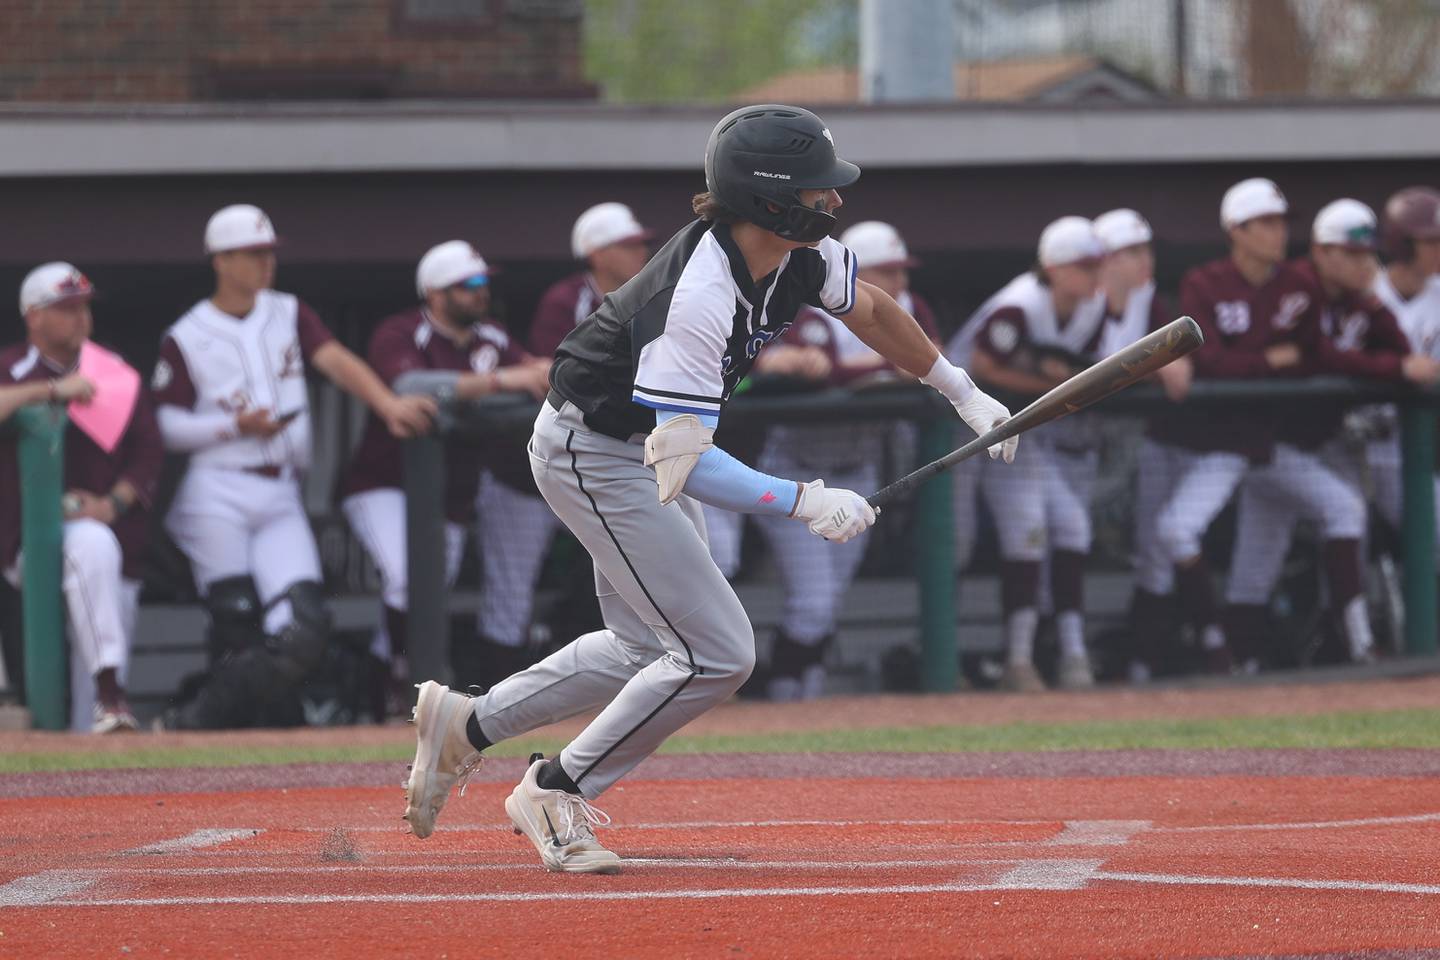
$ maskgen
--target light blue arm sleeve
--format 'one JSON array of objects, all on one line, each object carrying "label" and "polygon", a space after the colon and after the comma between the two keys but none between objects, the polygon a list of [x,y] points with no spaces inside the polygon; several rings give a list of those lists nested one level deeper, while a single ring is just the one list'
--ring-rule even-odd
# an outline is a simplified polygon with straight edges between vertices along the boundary
[{"label": "light blue arm sleeve", "polygon": [[[686,482],[683,492],[707,504],[732,511],[785,517],[789,515],[797,499],[798,485],[796,481],[781,479],[754,470],[718,447],[713,446],[700,457]],[[657,426],[682,414],[672,411],[656,410]],[[719,421],[715,415],[699,415],[699,420],[713,430]]]}]

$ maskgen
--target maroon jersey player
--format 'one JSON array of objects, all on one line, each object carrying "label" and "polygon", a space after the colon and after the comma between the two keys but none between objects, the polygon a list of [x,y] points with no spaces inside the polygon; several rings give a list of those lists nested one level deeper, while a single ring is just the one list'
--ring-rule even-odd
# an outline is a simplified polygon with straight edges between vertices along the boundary
[{"label": "maroon jersey player", "polygon": [[[469,243],[455,239],[432,248],[419,262],[416,283],[422,305],[384,320],[372,335],[367,360],[385,383],[402,392],[409,377],[416,387],[447,392],[460,399],[471,399],[501,391],[520,391],[542,398],[547,387],[548,361],[534,362],[489,315],[489,267]],[[389,660],[389,694],[396,694],[408,682],[406,620],[408,605],[405,501],[401,443],[373,413],[340,483],[341,508],[381,574],[385,632],[377,636],[377,653]],[[447,443],[445,502],[446,524],[446,576],[453,583],[464,542],[464,525],[473,519],[474,503],[485,456],[483,444],[468,438]],[[377,713],[385,709],[377,696]]]},{"label": "maroon jersey player", "polygon": [[[130,397],[107,392],[76,371],[92,329],[90,301],[93,291],[89,280],[69,263],[53,262],[32,270],[21,285],[20,306],[27,328],[27,339],[0,352],[0,420],[8,417],[18,406],[38,402],[99,402],[130,407],[123,434],[109,450],[72,420],[64,432],[64,525],[62,543],[64,574],[61,585],[67,610],[72,657],[72,726],[100,733],[137,729],[123,692],[138,599],[141,557],[146,543],[151,504],[163,459],[161,440],[150,401],[143,388]],[[19,587],[20,517],[21,500],[16,439],[10,436],[0,440],[0,569]]]},{"label": "maroon jersey player", "polygon": [[[1286,261],[1288,202],[1272,180],[1254,178],[1232,185],[1221,202],[1221,222],[1230,237],[1230,255],[1188,271],[1181,283],[1181,310],[1199,322],[1206,343],[1191,355],[1196,379],[1243,379],[1298,374],[1307,349],[1313,350],[1319,327],[1319,306],[1309,280]],[[1210,573],[1201,549],[1201,537],[1232,495],[1252,464],[1268,463],[1273,454],[1277,418],[1264,409],[1249,405],[1190,411],[1172,420],[1173,442],[1186,451],[1187,459],[1173,492],[1156,519],[1156,536],[1175,568],[1177,592],[1183,616],[1195,625],[1211,669],[1228,672],[1234,664],[1221,627]]]}]

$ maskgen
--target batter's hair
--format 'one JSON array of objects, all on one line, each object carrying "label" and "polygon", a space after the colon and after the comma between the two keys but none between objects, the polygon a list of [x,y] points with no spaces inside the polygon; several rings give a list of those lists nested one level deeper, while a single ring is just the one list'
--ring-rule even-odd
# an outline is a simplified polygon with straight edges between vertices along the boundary
[{"label": "batter's hair", "polygon": [[1031,268],[1031,271],[1034,275],[1038,283],[1043,287],[1049,287],[1050,283],[1048,275],[1044,266],[1037,260]]},{"label": "batter's hair", "polygon": [[741,218],[719,202],[709,191],[695,194],[692,198],[692,210],[698,218],[714,223],[729,224],[738,222]]}]

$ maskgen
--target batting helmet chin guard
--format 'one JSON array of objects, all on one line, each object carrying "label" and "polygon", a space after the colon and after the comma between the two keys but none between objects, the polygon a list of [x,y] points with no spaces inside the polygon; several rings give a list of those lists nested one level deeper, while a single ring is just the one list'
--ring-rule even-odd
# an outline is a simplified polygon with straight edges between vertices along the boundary
[{"label": "batting helmet chin guard", "polygon": [[1407,262],[1414,258],[1414,240],[1440,239],[1440,192],[1428,187],[1411,187],[1400,190],[1390,197],[1384,208],[1381,233],[1382,252],[1387,260]]},{"label": "batting helmet chin guard", "polygon": [[836,157],[832,136],[821,120],[807,109],[782,105],[768,104],[743,107],[727,115],[714,128],[706,146],[705,169],[708,192],[724,207],[738,217],[796,243],[814,243],[829,235],[838,221],[833,214],[803,205],[798,194],[800,190],[840,188],[858,180],[860,167]]}]

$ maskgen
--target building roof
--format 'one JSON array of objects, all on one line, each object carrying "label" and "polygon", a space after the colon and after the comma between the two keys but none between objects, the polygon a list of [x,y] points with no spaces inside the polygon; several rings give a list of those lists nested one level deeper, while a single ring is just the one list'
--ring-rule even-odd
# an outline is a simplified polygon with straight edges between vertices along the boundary
[{"label": "building roof", "polygon": [[[1044,57],[958,62],[953,67],[955,98],[960,101],[1007,101],[1090,102],[1096,99],[1133,101],[1161,99],[1159,93],[1135,77],[1098,58],[1080,55],[1060,55]],[[738,93],[733,99],[739,102],[800,102],[812,105],[855,103],[860,101],[860,75],[856,67],[828,66],[793,71],[767,80]]]}]

